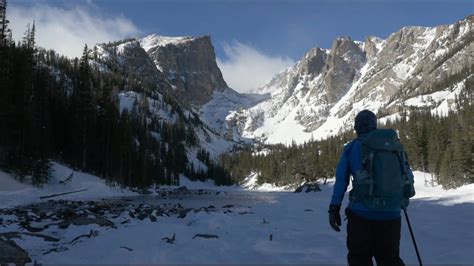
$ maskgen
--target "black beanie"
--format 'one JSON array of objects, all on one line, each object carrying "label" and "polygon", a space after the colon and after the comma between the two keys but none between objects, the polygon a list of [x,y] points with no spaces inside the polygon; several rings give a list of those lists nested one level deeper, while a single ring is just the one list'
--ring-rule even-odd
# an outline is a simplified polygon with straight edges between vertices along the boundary
[{"label": "black beanie", "polygon": [[372,112],[368,110],[364,110],[360,112],[359,112],[356,117],[355,119],[355,123],[354,127],[356,131],[357,135],[361,135],[361,134],[369,132],[376,129],[377,127],[377,120],[376,115]]}]

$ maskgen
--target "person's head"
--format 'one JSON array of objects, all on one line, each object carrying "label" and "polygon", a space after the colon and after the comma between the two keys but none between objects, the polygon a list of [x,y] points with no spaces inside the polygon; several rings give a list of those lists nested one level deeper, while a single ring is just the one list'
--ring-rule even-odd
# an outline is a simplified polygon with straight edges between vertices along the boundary
[{"label": "person's head", "polygon": [[368,110],[363,110],[359,112],[355,118],[355,121],[354,128],[358,136],[359,135],[360,135],[371,131],[376,129],[377,127],[377,119],[376,115],[372,112]]}]

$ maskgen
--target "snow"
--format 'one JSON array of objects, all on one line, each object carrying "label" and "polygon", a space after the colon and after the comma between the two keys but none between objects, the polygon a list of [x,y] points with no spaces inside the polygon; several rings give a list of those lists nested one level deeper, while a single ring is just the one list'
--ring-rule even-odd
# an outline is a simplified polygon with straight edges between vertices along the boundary
[{"label": "snow", "polygon": [[126,42],[118,45],[117,48],[117,53],[120,54],[124,54],[125,50],[127,49],[131,49],[135,47],[139,46],[139,43],[135,41],[129,41],[131,42]]},{"label": "snow", "polygon": [[[0,208],[12,207],[18,205],[42,201],[39,197],[60,193],[87,189],[87,191],[55,197],[54,199],[76,200],[77,199],[99,199],[108,197],[123,196],[129,196],[136,195],[136,193],[118,186],[107,186],[104,180],[92,175],[73,170],[59,163],[53,162],[52,167],[52,177],[47,184],[45,184],[43,189],[38,188],[26,183],[21,183],[13,178],[10,174],[0,171]],[[73,173],[74,173],[71,181],[64,184],[59,183],[69,177]]]},{"label": "snow", "polygon": [[449,112],[455,109],[455,105],[454,103],[455,99],[463,90],[465,86],[464,80],[455,84],[452,88],[451,93],[450,93],[443,98],[442,99],[441,103],[435,108],[431,110],[432,115],[433,114],[437,114],[443,116],[447,116]]},{"label": "snow", "polygon": [[395,122],[396,120],[401,118],[401,115],[399,113],[395,113],[384,117],[378,118],[378,123],[382,124],[386,124],[388,121]]},{"label": "snow", "polygon": [[[434,177],[432,174],[418,171],[414,171],[415,181],[415,185],[416,194],[413,199],[417,199],[427,201],[434,201],[441,205],[446,206],[454,206],[454,205],[467,203],[474,204],[474,184],[465,185],[456,189],[445,190],[439,185],[432,181]],[[434,185],[430,184],[434,183]]]},{"label": "snow", "polygon": [[414,68],[414,66],[402,63],[398,63],[400,64],[395,65],[393,69],[397,77],[404,80],[408,77],[413,70]]},{"label": "snow", "polygon": [[451,111],[455,110],[455,100],[459,95],[465,88],[465,79],[452,86],[439,91],[434,92],[429,94],[419,95],[405,100],[404,103],[406,106],[425,107],[431,107],[431,113],[434,115],[446,116]]},{"label": "snow", "polygon": [[428,28],[424,28],[424,32],[418,37],[418,41],[414,43],[413,48],[416,50],[424,50],[435,40],[437,27],[436,29],[436,27],[429,28],[431,27],[426,27]]},{"label": "snow", "polygon": [[[231,208],[232,212],[190,212],[182,219],[163,216],[158,218],[156,223],[146,219],[142,221],[133,218],[129,223],[121,224],[128,216],[122,215],[114,219],[117,229],[94,225],[80,226],[71,226],[66,230],[59,230],[56,226],[46,230],[60,238],[67,250],[43,255],[44,251],[58,245],[44,242],[39,239],[25,236],[14,241],[26,249],[37,262],[51,264],[75,263],[88,264],[158,264],[162,263],[197,264],[307,264],[346,264],[346,222],[344,221],[339,233],[333,231],[328,224],[327,209],[333,189],[333,180],[329,180],[326,185],[321,185],[322,191],[314,193],[263,192],[264,185],[249,192],[235,187],[223,194],[206,196],[200,199],[182,196],[179,203],[185,207],[213,205],[222,210],[224,204],[233,203],[238,205]],[[417,194],[411,201],[408,211],[424,264],[473,264],[474,255],[471,251],[474,233],[471,229],[474,216],[474,184],[447,191],[438,186],[425,186],[425,180],[429,180],[429,174],[415,171],[415,185]],[[417,259],[405,221],[403,218],[400,248],[401,258],[408,264],[417,264]],[[92,230],[97,230],[98,236],[68,244],[72,239],[81,234],[88,234]],[[103,187],[95,191],[97,199],[109,194],[100,182],[88,175],[93,184]],[[195,182],[183,180],[187,188],[203,188],[212,189],[212,185],[200,182],[197,187]],[[220,238],[214,239],[192,238],[196,234],[215,234]],[[161,239],[164,237],[171,237],[174,233],[177,241],[170,245]],[[0,228],[0,232],[16,231],[12,224]],[[56,168],[67,174],[69,170],[56,164]],[[247,184],[255,183],[255,178],[251,177]],[[85,194],[78,194],[75,199],[84,198]],[[344,205],[348,202],[346,194]],[[29,197],[26,193],[20,197]],[[6,192],[1,191],[2,198]],[[2,174],[2,185],[5,181]],[[120,247],[128,247],[131,251]]]},{"label": "snow", "polygon": [[[133,219],[128,223],[120,224],[129,217],[123,214],[113,219],[118,228],[102,227],[95,225],[77,226],[71,225],[66,231],[55,227],[48,228],[46,232],[60,238],[65,250],[43,254],[47,250],[59,245],[45,242],[38,238],[24,236],[20,239],[15,239],[16,243],[27,250],[34,260],[41,263],[56,264],[68,263],[95,264],[154,264],[165,263],[235,264],[250,263],[257,264],[280,263],[344,264],[346,260],[346,248],[345,244],[346,230],[344,221],[340,233],[332,231],[327,220],[327,207],[331,197],[334,182],[330,178],[326,185],[321,185],[322,191],[310,193],[288,193],[282,188],[272,187],[267,184],[256,186],[255,172],[239,187],[230,187],[222,194],[213,193],[200,199],[183,195],[178,200],[183,207],[212,205],[223,211],[223,204],[233,203],[232,212],[190,212],[183,219],[161,216],[156,223],[148,219],[142,220]],[[471,229],[474,216],[474,183],[455,189],[445,191],[438,185],[430,186],[431,174],[414,171],[416,194],[411,201],[408,211],[424,264],[471,264],[474,260],[474,255],[471,250],[474,233]],[[88,192],[58,197],[62,199],[84,200],[127,195],[133,201],[133,192],[105,186],[103,181],[91,175],[76,172],[72,181],[67,185],[58,184],[73,170],[54,162],[54,177],[43,191],[24,184],[19,184],[7,174],[0,172],[0,196],[2,207],[39,201],[37,196],[88,187]],[[400,249],[402,259],[408,264],[415,264],[417,260],[405,221],[403,219]],[[191,189],[207,189],[216,191],[211,182],[193,182],[181,176],[181,183]],[[70,244],[71,240],[82,234],[89,234],[91,230],[98,231],[97,236]],[[17,224],[4,224],[0,232],[16,231]],[[192,238],[196,234],[216,234],[218,239]],[[170,245],[161,239],[170,236],[176,234],[176,242]],[[5,215],[0,218],[9,219],[13,217]],[[347,194],[343,205],[347,204]]]},{"label": "snow", "polygon": [[[147,96],[148,108],[152,116],[157,117],[163,119],[168,122],[173,123],[177,122],[177,115],[171,113],[171,106],[167,104],[163,104],[163,98],[160,93],[156,99],[148,97]],[[141,100],[143,96],[142,94],[134,91],[123,91],[118,93],[119,104],[120,112],[122,112],[127,109],[129,113],[132,111],[135,104]]]},{"label": "snow", "polygon": [[277,192],[288,191],[291,189],[287,186],[278,186],[274,184],[265,183],[261,185],[257,184],[259,173],[253,172],[249,175],[249,176],[245,178],[243,182],[239,185],[244,189],[246,189],[254,191],[267,192]]},{"label": "snow", "polygon": [[[324,139],[352,129],[353,119],[360,110],[367,109],[376,113],[381,110],[389,111],[390,117],[380,119],[384,121],[398,117],[397,108],[403,106],[431,107],[433,114],[445,115],[455,109],[454,100],[464,88],[460,88],[462,81],[454,86],[430,94],[413,96],[405,101],[405,97],[400,93],[409,84],[419,84],[422,78],[428,80],[436,79],[424,70],[440,56],[447,53],[456,42],[449,37],[453,32],[454,26],[441,26],[435,27],[405,27],[396,33],[391,34],[386,40],[375,37],[368,37],[368,41],[375,43],[375,53],[356,74],[349,88],[335,101],[328,101],[328,90],[332,89],[325,79],[315,77],[316,73],[306,73],[302,67],[314,48],[292,67],[278,74],[269,83],[254,91],[261,93],[270,93],[270,98],[248,109],[234,110],[226,119],[235,127],[234,131],[244,137],[270,144],[288,144],[294,141],[299,144],[314,139]],[[437,67],[436,71],[455,73],[455,59],[450,59]],[[460,22],[457,38],[472,32],[472,24],[467,19]],[[457,61],[467,52],[469,45],[456,53]],[[399,41],[397,48],[390,46]],[[415,89],[413,93],[419,93],[421,89]],[[362,46],[361,42],[355,41],[356,45]],[[408,40],[399,40],[403,36]],[[393,50],[383,51],[388,47]],[[393,98],[401,94],[397,100]]]},{"label": "snow", "polygon": [[433,103],[437,103],[442,101],[451,94],[451,91],[439,91],[431,94],[421,95],[414,97],[411,98],[406,100],[405,103],[408,106],[418,106],[416,107],[431,106],[432,104]]},{"label": "snow", "polygon": [[199,181],[193,181],[186,177],[182,175],[180,175],[180,186],[185,186],[189,189],[215,189],[216,187],[213,180]]},{"label": "snow", "polygon": [[173,37],[156,35],[157,34],[151,34],[139,40],[140,43],[143,49],[148,52],[151,49],[157,47],[161,47],[169,45],[177,45],[191,41],[195,39],[194,37],[188,36]]},{"label": "snow", "polygon": [[[201,107],[199,111],[200,115],[200,119],[214,130],[219,133],[223,134],[227,132],[226,117],[233,111],[243,108],[247,108],[254,104],[258,99],[251,95],[240,94],[229,88],[222,89],[224,90],[215,89],[212,96],[211,100]],[[233,138],[235,141],[239,140]]]},{"label": "snow", "polygon": [[132,91],[129,91],[125,92],[121,92],[118,94],[119,100],[119,106],[121,114],[126,108],[130,113],[133,109],[133,107],[136,102],[138,102],[139,97],[137,92]]}]

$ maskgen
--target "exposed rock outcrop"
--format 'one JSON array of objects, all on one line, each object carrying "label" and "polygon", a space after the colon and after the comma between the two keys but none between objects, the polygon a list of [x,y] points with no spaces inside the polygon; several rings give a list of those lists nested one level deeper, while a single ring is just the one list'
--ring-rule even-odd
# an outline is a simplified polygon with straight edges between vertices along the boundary
[{"label": "exposed rock outcrop", "polygon": [[158,69],[163,72],[167,79],[172,85],[172,91],[175,96],[182,101],[197,106],[201,106],[208,102],[212,97],[214,91],[223,91],[228,88],[217,65],[213,46],[211,42],[210,36],[194,37],[167,37],[155,35],[149,35],[139,40],[142,46],[151,58]]}]

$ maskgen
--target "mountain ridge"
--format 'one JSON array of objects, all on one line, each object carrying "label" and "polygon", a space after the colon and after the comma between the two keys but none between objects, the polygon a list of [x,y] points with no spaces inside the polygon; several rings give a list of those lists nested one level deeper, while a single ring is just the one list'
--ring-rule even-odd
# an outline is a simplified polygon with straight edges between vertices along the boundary
[{"label": "mountain ridge", "polygon": [[[253,107],[232,113],[227,117],[230,127],[237,127],[237,131],[243,136],[257,139],[269,143],[289,143],[294,140],[301,143],[314,137],[320,139],[351,129],[351,122],[356,113],[363,109],[370,109],[380,115],[383,121],[392,118],[396,118],[401,109],[407,108],[405,101],[417,96],[433,93],[444,91],[447,99],[436,98],[438,102],[431,104],[435,112],[447,112],[453,104],[453,100],[460,89],[458,83],[466,80],[472,73],[472,64],[474,60],[473,27],[474,16],[469,16],[452,24],[433,27],[405,27],[391,34],[384,40],[377,37],[369,36],[362,42],[353,41],[348,37],[340,37],[335,40],[330,50],[314,47],[299,61],[292,67],[278,74],[269,83],[254,91],[270,93],[271,98]],[[324,58],[315,51],[324,50],[328,57]],[[413,106],[426,106],[429,104],[416,104],[412,101],[407,101]],[[311,68],[315,60],[323,67]]]},{"label": "mountain ridge", "polygon": [[[276,143],[303,142],[313,138],[321,139],[351,129],[351,120],[360,109],[370,109],[378,114],[382,121],[396,118],[401,110],[410,106],[432,106],[435,112],[447,112],[460,89],[461,83],[473,72],[469,62],[474,62],[472,28],[474,16],[469,16],[452,24],[432,27],[409,26],[392,33],[385,39],[374,36],[367,36],[364,41],[356,41],[347,36],[335,38],[330,49],[313,47],[293,66],[277,74],[267,84],[250,91],[254,94],[244,94],[236,92],[227,85],[217,64],[210,35],[172,37],[153,34],[132,40],[134,52],[141,59],[122,61],[137,75],[146,76],[160,88],[172,95],[182,104],[197,114],[210,129],[231,141],[250,143],[257,141]],[[436,103],[415,101],[422,95],[428,95],[424,98],[436,99]],[[117,47],[118,52],[125,51],[123,47]],[[453,76],[457,76],[456,82],[451,81]]]}]

